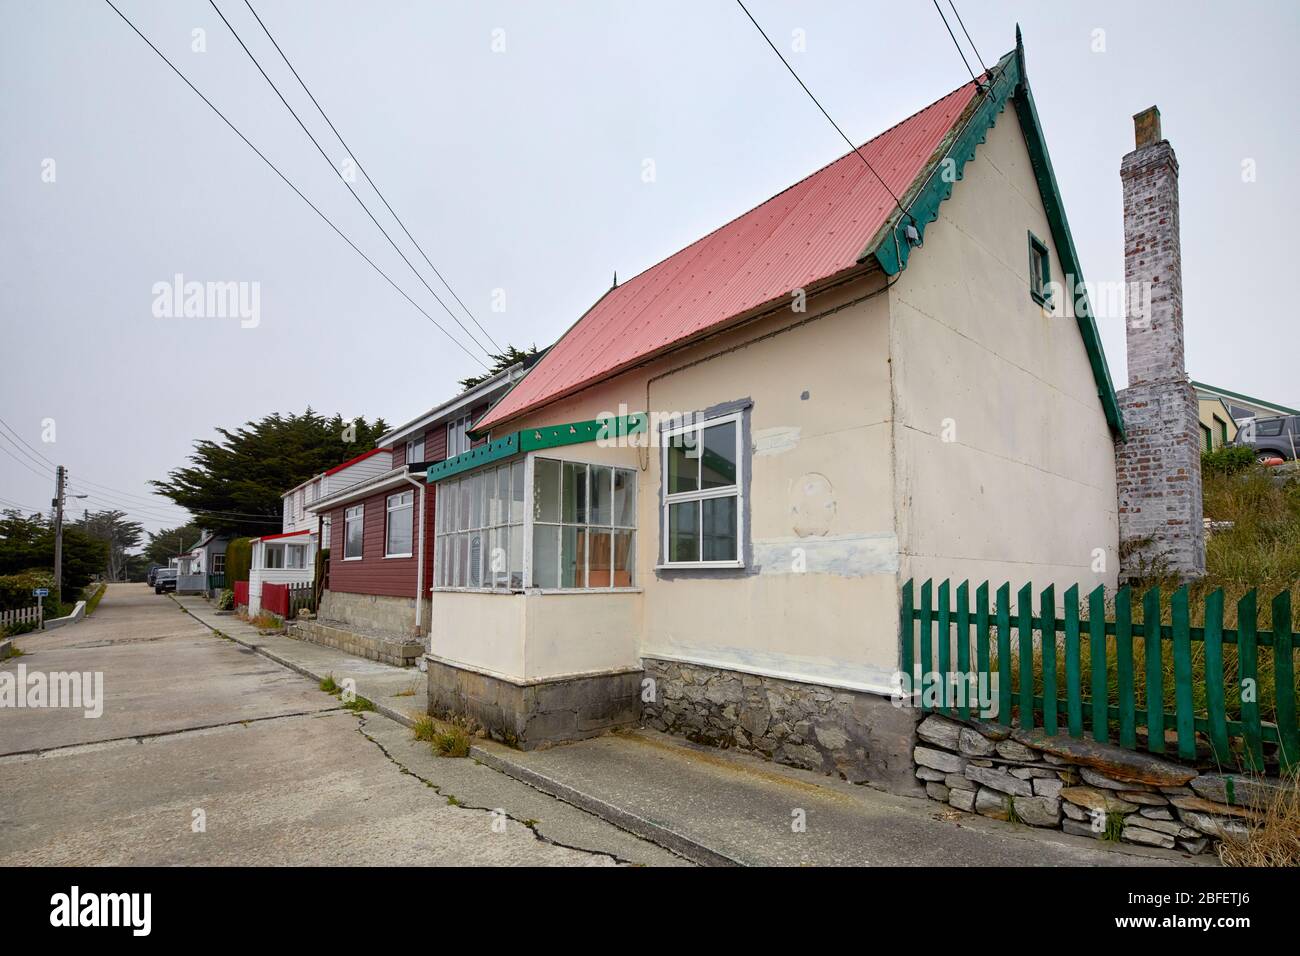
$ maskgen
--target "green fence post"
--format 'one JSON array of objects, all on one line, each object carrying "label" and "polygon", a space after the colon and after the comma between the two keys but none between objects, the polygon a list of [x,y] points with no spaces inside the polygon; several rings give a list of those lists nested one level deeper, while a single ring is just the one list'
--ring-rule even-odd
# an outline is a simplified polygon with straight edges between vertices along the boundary
[{"label": "green fence post", "polygon": [[1034,724],[1034,712],[1033,703],[1035,678],[1033,661],[1032,586],[1029,582],[1020,589],[1017,600],[1019,653],[1017,665],[1020,712],[1020,725],[1022,729],[1032,729]]},{"label": "green fence post", "polygon": [[986,580],[976,590],[976,619],[977,641],[976,647],[978,676],[977,683],[977,690],[980,696],[980,705],[979,712],[981,717],[987,716],[992,704],[989,644],[989,584]]},{"label": "green fence post", "polygon": [[1064,598],[1065,646],[1065,671],[1068,731],[1072,737],[1083,737],[1081,686],[1079,591],[1077,583],[1066,590]]},{"label": "green fence post", "polygon": [[1205,600],[1204,651],[1206,675],[1206,698],[1210,740],[1215,758],[1221,767],[1232,766],[1233,762],[1228,736],[1225,705],[1223,661],[1223,637],[1224,593],[1221,588],[1206,596]]},{"label": "green fence post", "polygon": [[964,720],[969,719],[970,712],[969,701],[971,688],[969,650],[970,639],[969,588],[969,581],[965,581],[957,587],[957,669],[961,676],[961,682],[959,687],[958,712],[960,718]]},{"label": "green fence post", "polygon": [[914,626],[913,579],[907,579],[902,588],[900,602],[900,656],[903,679],[900,683],[900,690],[905,693],[915,692],[914,657]]},{"label": "green fence post", "polygon": [[922,584],[920,602],[920,643],[921,671],[919,687],[921,692],[920,697],[920,706],[923,711],[927,709],[926,684],[932,677],[932,659],[931,636],[933,614],[932,593],[932,579],[928,579]]},{"label": "green fence post", "polygon": [[1246,741],[1248,762],[1251,769],[1261,773],[1264,768],[1258,695],[1259,691],[1257,641],[1257,592],[1253,589],[1243,596],[1238,603],[1238,677],[1237,692],[1240,696],[1242,730]]},{"label": "green fence post", "polygon": [[1196,757],[1195,738],[1195,720],[1193,708],[1193,686],[1190,631],[1189,594],[1187,584],[1175,590],[1172,600],[1173,649],[1175,674],[1175,716],[1178,741],[1178,753],[1180,758],[1190,760]]},{"label": "green fence post", "polygon": [[1116,595],[1116,638],[1117,694],[1119,713],[1119,742],[1121,747],[1132,749],[1136,747],[1135,693],[1133,672],[1134,668],[1132,630],[1132,591],[1126,585]]},{"label": "green fence post", "polygon": [[940,675],[939,709],[945,713],[951,706],[951,640],[951,612],[950,583],[945,579],[940,585],[938,591],[938,668]]},{"label": "green fence post", "polygon": [[1146,691],[1145,695],[1148,733],[1148,750],[1153,753],[1164,753],[1164,710],[1162,656],[1162,627],[1160,618],[1161,594],[1159,587],[1153,587],[1146,592],[1143,599],[1144,620],[1143,624],[1144,638]]},{"label": "green fence post", "polygon": [[1089,595],[1090,692],[1092,708],[1091,721],[1094,740],[1101,743],[1109,742],[1108,723],[1109,692],[1107,666],[1107,652],[1105,608],[1105,585],[1099,585]]},{"label": "green fence post", "polygon": [[1010,607],[1010,590],[1009,583],[1005,583],[998,589],[996,610],[999,683],[999,699],[998,722],[1009,727],[1011,722],[1012,681],[1011,676]]},{"label": "green fence post", "polygon": [[1297,725],[1294,670],[1291,597],[1289,591],[1283,591],[1275,597],[1272,606],[1276,715],[1279,737],[1280,762],[1283,770],[1287,770],[1300,764],[1300,729]]},{"label": "green fence post", "polygon": [[1043,671],[1043,725],[1047,734],[1056,735],[1058,731],[1057,720],[1057,652],[1054,585],[1050,585],[1040,594],[1040,643]]}]

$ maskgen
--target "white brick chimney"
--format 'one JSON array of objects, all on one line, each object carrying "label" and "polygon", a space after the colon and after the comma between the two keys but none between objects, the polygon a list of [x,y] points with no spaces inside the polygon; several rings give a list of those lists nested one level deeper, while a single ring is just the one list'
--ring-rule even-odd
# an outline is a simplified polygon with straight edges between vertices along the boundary
[{"label": "white brick chimney", "polygon": [[1185,369],[1179,220],[1178,163],[1171,145],[1161,137],[1159,110],[1153,107],[1134,116],[1136,148],[1124,157],[1121,166],[1124,199],[1125,277],[1128,291],[1127,324],[1128,387],[1118,393],[1128,438],[1116,446],[1122,580],[1152,570],[1153,563],[1187,580],[1204,576],[1205,564],[1198,405]]}]

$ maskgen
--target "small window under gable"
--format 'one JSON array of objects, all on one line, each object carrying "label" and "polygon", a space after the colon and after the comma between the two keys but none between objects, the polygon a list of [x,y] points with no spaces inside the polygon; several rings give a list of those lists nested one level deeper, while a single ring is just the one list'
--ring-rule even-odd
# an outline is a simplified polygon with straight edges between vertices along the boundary
[{"label": "small window under gable", "polygon": [[1048,246],[1029,231],[1028,236],[1030,288],[1031,296],[1039,305],[1051,307],[1049,284],[1051,282],[1050,257]]}]

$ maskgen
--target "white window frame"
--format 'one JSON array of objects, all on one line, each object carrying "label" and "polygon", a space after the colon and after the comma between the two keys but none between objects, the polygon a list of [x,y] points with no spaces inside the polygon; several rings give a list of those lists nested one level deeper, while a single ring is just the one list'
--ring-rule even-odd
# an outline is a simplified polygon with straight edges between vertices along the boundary
[{"label": "white window frame", "polygon": [[211,563],[210,573],[215,574],[225,574],[225,560],[226,556],[225,552],[211,554]]},{"label": "white window frame", "polygon": [[[411,547],[414,547],[414,490],[407,490],[393,493],[387,496],[386,501],[384,555],[385,559],[392,558],[409,558],[413,556],[413,550],[409,550],[403,553],[399,552],[389,552],[390,541],[393,517],[395,513],[406,512],[408,516],[407,521],[411,529]],[[393,503],[397,498],[397,505]]]},{"label": "white window frame", "polygon": [[[719,568],[732,569],[745,567],[745,491],[744,424],[745,410],[664,429],[660,435],[661,527],[661,539],[658,551],[658,569],[700,569]],[[669,513],[671,504],[729,497],[736,498],[737,520],[737,559],[731,560],[669,561],[670,534]],[[672,437],[696,431],[696,447],[702,449],[702,433],[705,428],[735,422],[736,456],[736,481],[734,485],[669,494],[668,489],[668,456]],[[703,520],[703,505],[698,508],[699,520]],[[702,527],[698,538],[703,548]]]},{"label": "white window frame", "polygon": [[[284,570],[305,570],[308,566],[308,555],[309,545],[301,543],[286,543],[284,547]],[[290,556],[295,554],[300,556],[301,564],[292,562]]]},{"label": "white window frame", "polygon": [[[364,503],[362,503],[345,509],[344,516],[343,539],[343,561],[358,561],[364,559]],[[354,555],[348,556],[348,536],[349,525],[354,521],[361,521],[361,553]]]},{"label": "white window frame", "polygon": [[451,459],[469,450],[471,446],[468,434],[471,418],[467,415],[447,423],[447,439],[446,458]]},{"label": "white window frame", "polygon": [[[551,455],[539,454],[492,465],[440,483],[435,516],[435,575],[434,591],[465,591],[504,594],[519,593],[524,590],[548,593],[587,594],[639,591],[637,552],[639,525],[637,469],[607,463],[558,458]],[[609,468],[626,472],[630,477],[632,525],[615,525],[613,507],[613,474],[611,478],[611,523],[597,525],[560,522],[538,522],[534,517],[535,464],[539,458],[557,462],[561,467],[566,464],[587,466],[587,481],[590,486],[590,467]],[[582,564],[589,576],[591,529],[607,531],[611,536],[610,558],[612,564],[614,554],[613,531],[630,532],[631,584],[623,586],[612,585],[595,587],[537,587],[533,579],[534,530],[538,524],[550,527],[579,527],[585,529]],[[466,532],[457,528],[461,484],[479,474],[495,474],[499,468],[523,464],[523,512],[521,521],[477,526],[473,517]],[[522,526],[521,586],[512,585],[509,580],[511,561],[507,561],[506,585],[493,585],[490,570],[484,564],[483,587],[457,586],[459,551],[456,542],[459,535],[481,533],[483,537],[482,549],[490,554],[492,530],[507,529]],[[563,552],[563,533],[557,536],[557,564]],[[448,500],[443,489],[453,487],[458,490],[452,500]],[[512,501],[514,474],[512,470]]]},{"label": "white window frame", "polygon": [[[285,570],[285,556],[284,546],[278,542],[273,544],[267,543],[263,543],[262,554],[262,566],[263,570]],[[273,565],[268,561],[272,553],[280,555],[278,565]]]}]

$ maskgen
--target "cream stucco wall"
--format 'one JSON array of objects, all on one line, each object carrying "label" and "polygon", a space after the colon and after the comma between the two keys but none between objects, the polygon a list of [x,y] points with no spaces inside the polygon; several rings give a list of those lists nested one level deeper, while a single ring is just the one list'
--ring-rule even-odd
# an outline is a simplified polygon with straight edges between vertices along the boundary
[{"label": "cream stucco wall", "polygon": [[[1007,108],[980,147],[891,294],[891,349],[894,357],[895,449],[902,579],[948,578],[1021,583],[1092,586],[1116,582],[1118,531],[1113,444],[1080,333],[1072,315],[1050,315],[1029,294],[1028,230],[1050,246],[1052,279],[1064,277],[1014,110]],[[1099,548],[1106,569],[1094,570]]]}]

